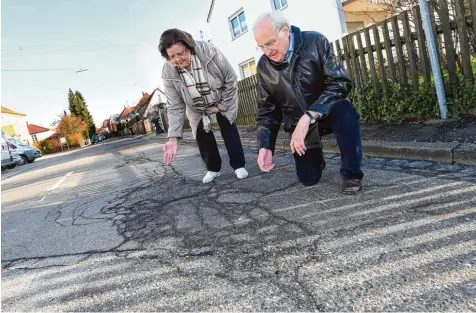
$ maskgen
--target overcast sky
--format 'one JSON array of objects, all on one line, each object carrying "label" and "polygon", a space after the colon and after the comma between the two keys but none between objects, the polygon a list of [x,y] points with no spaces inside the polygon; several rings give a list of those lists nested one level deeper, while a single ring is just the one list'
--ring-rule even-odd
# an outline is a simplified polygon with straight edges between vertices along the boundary
[{"label": "overcast sky", "polygon": [[[111,113],[120,113],[125,105],[133,105],[140,97],[142,91],[150,92],[160,84],[160,75],[163,62],[157,49],[159,37],[163,31],[169,28],[180,28],[188,31],[198,38],[200,29],[207,31],[206,21],[210,0],[41,0],[2,0],[2,56],[1,99],[2,105],[19,112],[27,114],[27,120],[31,123],[49,126],[60,112],[68,108],[67,95],[68,89],[79,90],[84,96],[96,123],[108,118]],[[88,69],[87,71],[76,73],[78,69]]]}]

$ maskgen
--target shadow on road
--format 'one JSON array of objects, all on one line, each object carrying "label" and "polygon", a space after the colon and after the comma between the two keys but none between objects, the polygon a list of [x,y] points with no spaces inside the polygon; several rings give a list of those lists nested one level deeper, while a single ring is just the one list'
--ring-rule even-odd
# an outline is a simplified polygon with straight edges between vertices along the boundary
[{"label": "shadow on road", "polygon": [[[339,194],[338,162],[331,162],[319,186],[303,188],[292,177],[294,170],[286,158],[272,175],[252,170],[248,180],[238,181],[231,175],[225,175],[215,183],[203,186],[199,178],[190,177],[190,164],[197,156],[185,156],[173,166],[164,166],[160,161],[143,156],[141,162],[156,162],[157,166],[147,169],[147,179],[142,178],[115,193],[99,211],[87,218],[111,220],[124,241],[114,249],[72,256],[56,256],[43,267],[40,259],[28,266],[43,268],[25,275],[36,284],[35,290],[25,285],[19,293],[11,294],[2,292],[2,307],[35,310],[58,309],[72,311],[127,310],[259,310],[339,311],[350,310],[390,311],[474,309],[476,270],[476,184],[466,181],[456,181],[436,176],[428,177],[398,173],[389,174],[369,169],[366,192],[356,197],[344,197]],[[74,266],[46,268],[53,265],[70,264],[69,257],[82,261]],[[4,289],[16,282],[8,279]],[[17,263],[13,262],[4,267],[13,269]],[[141,156],[137,156],[133,163],[137,164]]]}]

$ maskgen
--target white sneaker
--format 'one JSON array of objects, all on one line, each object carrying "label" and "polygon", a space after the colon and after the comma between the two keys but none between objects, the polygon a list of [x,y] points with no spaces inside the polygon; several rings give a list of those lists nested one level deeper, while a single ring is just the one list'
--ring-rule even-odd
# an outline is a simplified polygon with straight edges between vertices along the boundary
[{"label": "white sneaker", "polygon": [[220,176],[220,172],[218,172],[208,171],[206,175],[204,177],[202,181],[205,184],[212,182],[215,178]]},{"label": "white sneaker", "polygon": [[244,167],[242,168],[238,168],[240,169],[235,170],[235,173],[238,179],[244,179],[248,177],[248,173]]}]

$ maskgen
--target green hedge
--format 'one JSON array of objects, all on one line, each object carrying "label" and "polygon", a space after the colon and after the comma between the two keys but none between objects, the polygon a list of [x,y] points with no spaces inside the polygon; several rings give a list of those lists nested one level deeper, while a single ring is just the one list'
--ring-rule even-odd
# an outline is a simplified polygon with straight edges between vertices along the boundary
[{"label": "green hedge", "polygon": [[[386,122],[397,121],[405,119],[414,119],[421,120],[434,118],[438,118],[440,114],[434,82],[427,87],[421,86],[417,91],[410,88],[406,89],[400,84],[388,83],[388,100],[384,100],[382,90],[376,90],[373,86],[369,85],[363,88],[353,89],[349,96],[352,100],[363,121],[370,122]],[[476,86],[472,85],[467,85],[460,80],[457,97],[452,96],[450,91],[446,89],[447,104],[448,110],[453,118],[459,118],[465,115],[468,109],[476,107]]]}]

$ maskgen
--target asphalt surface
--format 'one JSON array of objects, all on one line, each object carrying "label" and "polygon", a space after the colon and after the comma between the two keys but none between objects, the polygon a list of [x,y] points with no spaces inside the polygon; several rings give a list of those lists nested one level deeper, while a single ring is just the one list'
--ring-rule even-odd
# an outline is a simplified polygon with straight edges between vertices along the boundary
[{"label": "asphalt surface", "polygon": [[112,141],[56,158],[50,162],[2,180],[2,269],[1,310],[7,311],[332,311],[476,311],[476,168],[397,160],[364,159],[364,192],[356,197],[340,195],[339,156],[326,155],[328,165],[319,184],[312,187],[302,187],[296,180],[291,154],[276,153],[277,168],[271,173],[261,173],[256,165],[256,151],[246,147],[247,167],[251,177],[237,181],[222,147],[223,164],[222,175],[212,184],[204,185],[200,182],[205,171],[196,147],[192,145],[180,145],[178,158],[171,167],[163,164],[159,138],[147,137]]}]

